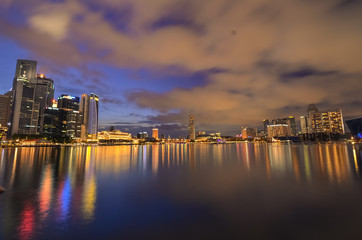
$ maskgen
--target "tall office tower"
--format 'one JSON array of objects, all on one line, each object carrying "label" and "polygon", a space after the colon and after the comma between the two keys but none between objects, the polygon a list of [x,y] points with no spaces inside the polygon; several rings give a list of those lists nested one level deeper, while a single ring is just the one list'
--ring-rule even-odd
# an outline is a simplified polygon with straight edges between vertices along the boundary
[{"label": "tall office tower", "polygon": [[89,134],[93,135],[92,136],[92,138],[96,138],[98,133],[98,119],[99,99],[97,95],[93,93],[92,92],[90,96],[89,109],[89,119],[88,124],[89,122],[88,130]]},{"label": "tall office tower", "polygon": [[158,139],[158,129],[157,128],[153,128],[152,131],[152,138]]},{"label": "tall office tower", "polygon": [[[15,76],[13,84],[12,93],[13,91],[11,111],[12,113],[10,130],[11,128],[11,135],[18,134],[22,134],[33,135],[38,133],[38,129],[39,113],[40,106],[39,102],[36,102],[34,98],[35,96],[36,85],[30,82],[27,76],[32,77],[26,70],[23,71],[23,75],[20,75],[22,69],[29,69],[30,73],[33,69],[33,65],[25,65],[26,67],[19,66],[19,59],[18,61],[17,70],[19,67],[19,75]],[[36,61],[35,64],[36,67]]]},{"label": "tall office tower", "polygon": [[195,116],[194,114],[190,114],[189,117],[188,131],[188,135],[189,139],[193,141],[194,139],[195,141]]},{"label": "tall office tower", "polygon": [[267,132],[267,127],[269,124],[269,120],[268,119],[264,119],[263,121],[264,131],[265,135]]},{"label": "tall office tower", "polygon": [[61,97],[58,98],[58,102],[57,104],[58,108],[66,109],[71,110],[79,111],[79,97],[77,97],[69,95],[62,94]]},{"label": "tall office tower", "polygon": [[33,80],[33,84],[35,84],[35,92],[34,101],[39,103],[39,116],[38,127],[39,129],[38,131],[41,135],[43,131],[44,119],[44,114],[45,108],[50,107],[52,107],[52,103],[54,96],[54,84],[53,80],[48,78],[44,75],[42,74],[38,74],[36,78]]},{"label": "tall office tower", "polygon": [[46,107],[44,113],[44,120],[43,135],[56,139],[73,138],[81,136],[81,124],[82,118],[81,114],[77,111],[70,109],[62,109],[58,108]]},{"label": "tall office tower", "polygon": [[83,94],[81,97],[79,108],[79,112],[82,114],[81,129],[81,138],[82,140],[86,140],[88,136],[88,126],[89,110],[89,106],[90,98],[88,94]]},{"label": "tall office tower", "polygon": [[308,134],[312,134],[314,131],[312,125],[312,117],[313,113],[315,113],[319,111],[315,104],[309,104],[307,109],[307,113],[306,117],[307,121],[307,128]]},{"label": "tall office tower", "polygon": [[301,116],[300,119],[301,129],[301,133],[304,134],[308,134],[309,131],[308,126],[308,117],[306,116]]},{"label": "tall office tower", "polygon": [[99,99],[97,95],[91,92],[90,96],[84,93],[81,97],[81,101],[80,105],[79,110],[83,117],[82,126],[82,131],[81,138],[84,140],[89,138],[92,139],[96,139],[98,131],[98,119],[99,103]]},{"label": "tall office tower", "polygon": [[8,127],[9,118],[10,110],[10,97],[7,95],[0,95],[0,127],[3,128]]}]

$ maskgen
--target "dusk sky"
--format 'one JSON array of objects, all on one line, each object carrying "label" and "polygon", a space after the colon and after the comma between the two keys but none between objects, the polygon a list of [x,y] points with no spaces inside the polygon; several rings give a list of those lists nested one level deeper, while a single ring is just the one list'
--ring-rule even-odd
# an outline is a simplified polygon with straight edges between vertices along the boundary
[{"label": "dusk sky", "polygon": [[345,118],[362,116],[362,1],[358,0],[199,0],[67,0],[0,0],[0,90],[2,94],[10,89],[15,72],[16,59],[38,60],[38,73],[44,73],[55,81],[56,97],[65,94],[79,95],[94,92],[100,96],[100,128],[107,128],[112,125],[121,130],[134,132],[157,125],[162,133],[187,134],[185,128],[190,112],[196,115],[196,131],[205,130],[209,132],[221,132],[225,135],[239,134],[241,126],[257,127],[262,125],[262,120],[294,115],[299,123],[299,116],[305,114],[309,103],[315,103],[321,110],[341,107]]}]

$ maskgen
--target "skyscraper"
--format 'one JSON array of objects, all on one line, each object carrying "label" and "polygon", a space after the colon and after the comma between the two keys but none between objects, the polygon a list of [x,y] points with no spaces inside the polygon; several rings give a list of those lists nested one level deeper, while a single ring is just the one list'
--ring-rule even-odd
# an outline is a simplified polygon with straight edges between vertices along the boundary
[{"label": "skyscraper", "polygon": [[291,130],[289,125],[285,124],[275,124],[273,125],[268,125],[268,138],[279,137],[287,137],[291,136]]},{"label": "skyscraper", "polygon": [[195,116],[194,114],[190,114],[189,117],[188,132],[188,136],[190,140],[194,141],[195,139]]},{"label": "skyscraper", "polygon": [[337,134],[344,134],[344,128],[343,117],[341,109],[328,110],[324,111],[319,111],[316,106],[317,105],[311,104],[308,106],[307,113],[309,133],[325,133],[330,134],[328,133]]},{"label": "skyscraper", "polygon": [[88,136],[88,126],[89,108],[89,104],[90,98],[88,94],[84,94],[81,96],[80,107],[79,105],[79,110],[82,115],[81,135],[81,139],[84,140],[86,140]]},{"label": "skyscraper", "polygon": [[10,112],[10,97],[7,95],[0,95],[0,127],[5,128],[3,127],[8,127],[9,116]]},{"label": "skyscraper", "polygon": [[242,127],[241,130],[242,137],[243,139],[254,138],[257,136],[257,129],[255,128]]},{"label": "skyscraper", "polygon": [[[18,60],[17,67],[16,75],[13,82],[13,86],[12,90],[13,94],[12,99],[11,114],[12,112],[11,121],[11,135],[18,134],[22,134],[33,135],[38,133],[39,112],[40,106],[39,102],[35,102],[35,89],[36,85],[30,82],[31,78],[34,82],[34,74],[36,70],[34,70],[34,65],[36,69],[36,61],[22,62],[26,60]],[[21,64],[24,63],[24,66]]]},{"label": "skyscraper", "polygon": [[93,137],[91,138],[93,138],[97,137],[98,131],[98,105],[99,99],[97,95],[93,93],[92,92],[90,96],[89,111],[89,122],[88,131]]},{"label": "skyscraper", "polygon": [[61,140],[75,138],[80,137],[81,133],[81,116],[79,112],[71,109],[67,109],[47,107],[44,112],[44,122],[43,133],[44,135],[54,139]]},{"label": "skyscraper", "polygon": [[264,119],[263,122],[264,130],[264,134],[267,134],[267,127],[269,124],[269,120],[268,119]]},{"label": "skyscraper", "polygon": [[81,137],[83,140],[90,139],[94,139],[97,137],[98,129],[98,119],[99,99],[97,95],[91,92],[90,97],[88,94],[84,94],[81,96],[81,100],[79,110],[83,117],[82,124],[82,132]]},{"label": "skyscraper", "polygon": [[157,141],[158,137],[158,129],[157,128],[153,128],[152,131],[152,138],[155,138]]},{"label": "skyscraper", "polygon": [[306,116],[302,116],[300,117],[301,129],[301,133],[304,134],[308,134],[308,117]]},{"label": "skyscraper", "polygon": [[308,107],[306,116],[301,116],[300,121],[301,119],[301,129],[303,136],[306,140],[315,139],[323,140],[334,139],[338,139],[340,135],[345,133],[342,113],[341,109],[328,110],[324,111],[319,111],[315,104],[310,104]]},{"label": "skyscraper", "polygon": [[294,116],[290,116],[288,117],[276,119],[273,119],[272,121],[272,125],[280,125],[280,124],[284,125],[288,125],[288,136],[296,136],[297,134],[297,132],[295,120]]},{"label": "skyscraper", "polygon": [[38,74],[36,78],[33,80],[33,84],[35,84],[35,86],[34,101],[39,103],[39,110],[38,131],[41,135],[43,131],[44,121],[44,114],[45,108],[50,107],[52,106],[52,102],[54,97],[54,83],[52,79],[48,78],[43,74]]}]

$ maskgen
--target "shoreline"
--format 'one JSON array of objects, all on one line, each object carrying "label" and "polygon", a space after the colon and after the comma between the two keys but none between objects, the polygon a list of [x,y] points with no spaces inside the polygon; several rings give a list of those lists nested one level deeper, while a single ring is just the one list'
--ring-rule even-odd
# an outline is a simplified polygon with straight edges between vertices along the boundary
[{"label": "shoreline", "polygon": [[361,144],[361,142],[353,142],[349,140],[342,140],[338,141],[327,141],[321,142],[323,141],[313,142],[291,142],[293,141],[285,142],[279,142],[257,141],[236,141],[214,142],[163,142],[165,143],[159,142],[133,143],[124,143],[110,144],[88,143],[71,143],[39,144],[30,145],[12,144],[6,144],[0,145],[0,148],[15,148],[22,147],[20,148],[39,147],[82,147],[95,146],[99,147],[106,146],[131,146],[154,145],[178,144],[200,144],[221,145],[225,144],[244,143],[257,143],[280,144],[290,144],[297,145],[302,144],[304,145],[323,144],[350,143],[351,144]]}]

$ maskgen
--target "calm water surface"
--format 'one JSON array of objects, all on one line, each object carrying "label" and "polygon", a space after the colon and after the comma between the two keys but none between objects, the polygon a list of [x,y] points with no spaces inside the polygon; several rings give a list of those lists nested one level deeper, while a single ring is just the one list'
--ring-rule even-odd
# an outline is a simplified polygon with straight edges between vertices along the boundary
[{"label": "calm water surface", "polygon": [[132,238],[165,239],[359,239],[362,235],[362,183],[360,175],[362,153],[360,146],[345,143],[333,144],[296,145],[256,143],[237,143],[233,144],[172,144],[166,145],[39,148],[18,148],[0,149],[0,184],[8,190],[0,196],[0,239],[127,239]]}]

